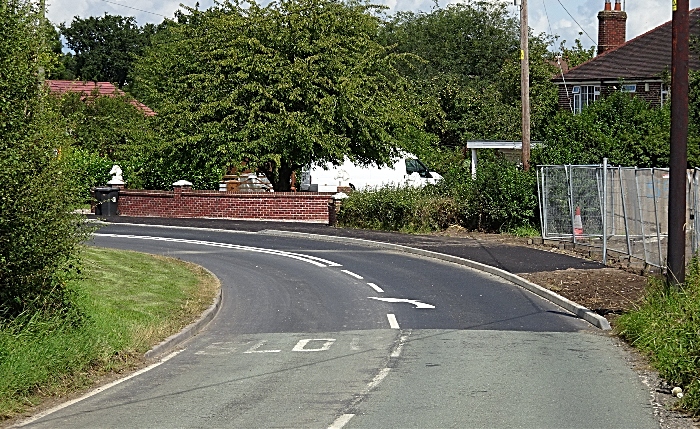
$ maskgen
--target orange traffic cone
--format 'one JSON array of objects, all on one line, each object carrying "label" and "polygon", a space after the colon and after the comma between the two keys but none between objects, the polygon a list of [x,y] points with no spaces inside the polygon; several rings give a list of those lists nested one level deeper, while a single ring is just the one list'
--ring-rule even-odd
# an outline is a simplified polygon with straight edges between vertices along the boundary
[{"label": "orange traffic cone", "polygon": [[576,209],[573,224],[574,235],[577,237],[582,237],[583,235],[583,228],[581,214],[581,209],[577,205]]}]

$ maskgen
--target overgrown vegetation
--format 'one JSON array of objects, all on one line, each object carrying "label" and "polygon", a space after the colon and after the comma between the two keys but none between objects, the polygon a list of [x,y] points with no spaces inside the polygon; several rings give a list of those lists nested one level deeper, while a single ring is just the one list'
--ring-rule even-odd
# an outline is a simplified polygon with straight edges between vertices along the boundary
[{"label": "overgrown vegetation", "polygon": [[435,185],[428,185],[422,188],[400,187],[391,187],[353,192],[342,204],[338,219],[341,226],[413,232],[424,232],[444,229],[452,225],[458,225],[471,230],[505,232],[530,227],[534,224],[537,204],[534,173],[523,171],[512,163],[500,157],[492,156],[480,160],[476,178],[472,178],[469,164],[465,162],[452,168],[446,172],[442,181]]},{"label": "overgrown vegetation", "polygon": [[649,357],[653,366],[659,371],[660,375],[672,385],[682,387],[684,395],[679,403],[680,407],[696,416],[700,413],[700,261],[695,257],[689,265],[685,284],[678,288],[670,287],[660,279],[651,279],[644,300],[637,309],[622,315],[616,320],[616,332]]},{"label": "overgrown vegetation", "polygon": [[67,145],[64,122],[46,99],[37,82],[36,71],[48,60],[33,29],[39,17],[37,7],[26,0],[14,0],[0,5],[0,31],[3,36],[0,40],[0,124],[0,318],[10,318],[27,311],[63,311],[69,302],[65,287],[66,279],[76,267],[75,249],[86,236],[87,230],[81,227],[81,218],[72,212],[78,202],[70,181],[70,175],[58,153],[59,148]]},{"label": "overgrown vegetation", "polygon": [[161,257],[145,256],[137,253],[94,248],[84,250],[84,268],[80,276],[67,284],[75,304],[61,314],[25,312],[13,320],[0,323],[0,420],[5,419],[36,403],[46,396],[61,395],[90,385],[105,372],[127,369],[141,362],[140,355],[159,341],[182,328],[210,305],[219,283],[202,269],[189,264]]}]

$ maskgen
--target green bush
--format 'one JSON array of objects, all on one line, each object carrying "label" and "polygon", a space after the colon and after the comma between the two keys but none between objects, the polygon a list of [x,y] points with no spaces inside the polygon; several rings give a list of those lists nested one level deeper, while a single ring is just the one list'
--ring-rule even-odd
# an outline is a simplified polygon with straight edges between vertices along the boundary
[{"label": "green bush", "polygon": [[649,357],[653,366],[658,370],[661,376],[673,385],[682,387],[685,395],[679,403],[682,408],[696,415],[700,414],[700,264],[696,257],[690,264],[685,284],[679,288],[670,287],[660,279],[650,279],[644,300],[637,309],[622,315],[616,321],[616,332]]},{"label": "green bush", "polygon": [[73,213],[77,201],[61,159],[57,156],[58,149],[66,146],[65,123],[38,88],[35,72],[38,66],[36,53],[41,51],[33,29],[39,13],[32,3],[18,0],[0,8],[0,31],[4,35],[0,40],[0,75],[0,112],[0,318],[11,318],[30,309],[61,310],[68,301],[65,291],[65,280],[76,267],[75,248],[86,236],[79,216]]},{"label": "green bush", "polygon": [[534,173],[524,172],[510,162],[497,157],[485,157],[479,164],[476,179],[472,179],[468,164],[455,167],[446,172],[442,181],[436,185],[429,185],[419,189],[404,187],[387,187],[374,190],[354,192],[345,200],[339,213],[338,220],[341,225],[362,228],[390,230],[413,232],[442,230],[451,225],[459,225],[469,229],[504,232],[515,228],[531,226],[534,222],[537,204]]},{"label": "green bush", "polygon": [[105,186],[111,177],[108,173],[111,169],[113,164],[108,158],[99,156],[95,153],[82,149],[67,149],[63,154],[65,168],[70,174],[72,181],[72,186],[82,202],[92,201],[91,188],[98,186]]}]

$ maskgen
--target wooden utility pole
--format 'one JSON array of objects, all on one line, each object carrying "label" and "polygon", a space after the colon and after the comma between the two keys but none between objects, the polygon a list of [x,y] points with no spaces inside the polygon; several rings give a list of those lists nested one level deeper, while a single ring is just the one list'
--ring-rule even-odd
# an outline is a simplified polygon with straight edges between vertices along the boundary
[{"label": "wooden utility pole", "polygon": [[521,0],[521,23],[520,27],[521,49],[521,93],[522,115],[522,154],[521,159],[524,171],[528,171],[530,166],[530,109],[529,86],[529,51],[528,38],[529,34],[528,15],[527,0]]},{"label": "wooden utility pole", "polygon": [[686,178],[687,158],[688,116],[688,101],[689,35],[689,0],[672,0],[673,9],[672,22],[671,131],[670,145],[669,180],[668,246],[667,255],[667,282],[673,286],[685,283]]}]

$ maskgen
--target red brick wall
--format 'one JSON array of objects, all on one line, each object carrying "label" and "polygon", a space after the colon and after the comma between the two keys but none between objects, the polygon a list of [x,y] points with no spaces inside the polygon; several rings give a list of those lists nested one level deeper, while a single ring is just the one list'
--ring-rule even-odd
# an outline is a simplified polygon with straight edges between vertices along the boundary
[{"label": "red brick wall", "polygon": [[298,221],[321,223],[328,223],[328,203],[331,197],[327,194],[307,193],[234,193],[211,191],[193,191],[188,188],[175,187],[173,192],[161,191],[121,190],[119,194],[118,209],[120,216],[180,218],[217,218],[263,220]]}]

